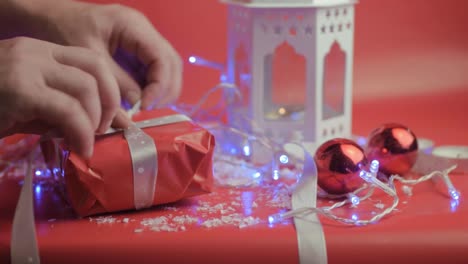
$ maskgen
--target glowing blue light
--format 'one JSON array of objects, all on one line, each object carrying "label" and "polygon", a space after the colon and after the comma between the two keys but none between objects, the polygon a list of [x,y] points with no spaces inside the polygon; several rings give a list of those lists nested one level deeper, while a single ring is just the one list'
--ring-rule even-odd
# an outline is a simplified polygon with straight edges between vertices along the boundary
[{"label": "glowing blue light", "polygon": [[35,193],[38,194],[42,193],[41,192],[41,186],[40,185],[36,185],[35,189]]},{"label": "glowing blue light", "polygon": [[366,172],[367,171],[362,170],[359,175],[360,177],[366,181],[370,181],[370,173]]},{"label": "glowing blue light", "polygon": [[280,222],[283,220],[283,217],[282,213],[276,213],[278,214],[271,215],[268,217],[268,221],[270,225]]},{"label": "glowing blue light", "polygon": [[243,152],[245,156],[249,156],[251,155],[250,146],[246,145],[243,147]]},{"label": "glowing blue light", "polygon": [[279,158],[279,161],[284,164],[288,163],[289,161],[289,160],[288,156],[287,156],[283,154],[283,156],[282,154]]},{"label": "glowing blue light", "polygon": [[278,170],[274,170],[273,173],[273,178],[274,180],[278,180],[279,178],[279,171]]},{"label": "glowing blue light", "polygon": [[36,176],[41,176],[42,175],[42,171],[38,170],[36,170],[35,173]]},{"label": "glowing blue light", "polygon": [[457,209],[459,205],[459,200],[452,199],[450,203],[451,211],[452,212],[456,212]]},{"label": "glowing blue light", "polygon": [[370,172],[374,174],[378,173],[379,166],[379,162],[377,160],[373,160],[370,165]]},{"label": "glowing blue light", "polygon": [[367,141],[366,143],[366,138],[364,137],[359,137],[357,140],[358,145],[362,146],[366,145]]},{"label": "glowing blue light", "polygon": [[350,194],[349,197],[349,199],[354,206],[355,206],[359,205],[360,201],[360,198],[357,196],[353,194]]},{"label": "glowing blue light", "polygon": [[253,175],[254,178],[259,178],[261,176],[260,172],[255,172]]},{"label": "glowing blue light", "polygon": [[56,168],[54,168],[53,171],[54,174],[56,174],[60,172],[60,169]]},{"label": "glowing blue light", "polygon": [[455,200],[459,200],[460,196],[460,193],[455,189],[451,189],[449,192],[451,197]]},{"label": "glowing blue light", "polygon": [[253,203],[254,197],[254,193],[252,192],[242,192],[242,193],[241,197],[245,216],[250,216],[252,213]]},{"label": "glowing blue light", "polygon": [[194,63],[197,61],[196,57],[192,56],[190,56],[188,60],[189,62],[193,64]]},{"label": "glowing blue light", "polygon": [[245,80],[243,81],[248,80],[250,79],[250,74],[241,74],[240,78],[242,79],[240,80]]},{"label": "glowing blue light", "polygon": [[275,222],[275,218],[273,216],[269,216],[268,219],[269,224],[273,224]]},{"label": "glowing blue light", "polygon": [[353,221],[354,219],[354,221],[358,220],[358,216],[355,214],[354,213],[351,217]]},{"label": "glowing blue light", "polygon": [[223,82],[227,82],[227,76],[223,74],[220,76],[220,81]]},{"label": "glowing blue light", "polygon": [[237,149],[233,147],[233,148],[230,149],[230,153],[232,154],[236,154],[237,153]]}]

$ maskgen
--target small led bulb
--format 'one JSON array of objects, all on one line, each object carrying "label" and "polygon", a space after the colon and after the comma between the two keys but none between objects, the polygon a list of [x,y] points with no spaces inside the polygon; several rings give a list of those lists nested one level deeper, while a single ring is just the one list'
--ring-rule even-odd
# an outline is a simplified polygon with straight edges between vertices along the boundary
[{"label": "small led bulb", "polygon": [[372,174],[366,171],[362,170],[359,175],[361,178],[367,182],[373,183],[372,182]]},{"label": "small led bulb", "polygon": [[250,156],[251,154],[251,150],[249,145],[244,145],[243,148],[243,152],[244,156]]},{"label": "small led bulb", "polygon": [[375,175],[378,173],[379,167],[379,162],[377,160],[373,160],[370,165],[370,172]]},{"label": "small led bulb", "polygon": [[270,215],[268,218],[269,225],[270,224],[274,224],[282,221],[283,219],[282,213],[276,213],[278,214]]},{"label": "small led bulb", "polygon": [[455,200],[459,200],[460,198],[460,192],[455,189],[456,188],[451,188],[449,191],[450,196]]},{"label": "small led bulb", "polygon": [[287,164],[289,161],[289,159],[287,155],[282,154],[281,156],[280,154],[279,161],[283,164]]},{"label": "small led bulb", "polygon": [[280,177],[279,171],[276,169],[274,170],[273,171],[273,178],[274,180],[278,180]]},{"label": "small led bulb", "polygon": [[348,193],[347,195],[348,199],[351,203],[354,207],[355,206],[359,205],[360,201],[360,198],[356,195],[353,193]]},{"label": "small led bulb", "polygon": [[189,60],[189,62],[193,64],[196,63],[197,59],[195,56],[190,56],[188,60]]}]

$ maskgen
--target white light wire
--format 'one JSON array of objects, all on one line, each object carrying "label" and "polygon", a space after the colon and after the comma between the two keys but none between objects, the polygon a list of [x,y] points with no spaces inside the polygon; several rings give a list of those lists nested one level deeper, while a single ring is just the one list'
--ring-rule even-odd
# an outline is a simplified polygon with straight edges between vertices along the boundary
[{"label": "white light wire", "polygon": [[[362,171],[360,176],[368,183],[351,193],[343,195],[335,195],[324,193],[320,188],[317,197],[331,199],[343,199],[333,205],[319,208],[302,208],[272,215],[268,218],[270,223],[275,223],[291,217],[300,217],[306,214],[317,213],[337,222],[344,224],[361,226],[375,223],[391,213],[398,206],[399,198],[394,185],[395,180],[399,181],[405,184],[414,185],[426,181],[435,177],[441,177],[447,187],[449,195],[457,201],[461,194],[455,189],[447,174],[457,166],[453,166],[443,171],[435,171],[416,180],[409,180],[397,175],[393,175],[389,178],[388,185],[377,178],[378,170],[378,161],[373,161],[370,166],[369,171]],[[338,216],[332,213],[332,210],[351,204],[357,206],[356,202],[353,203],[352,198],[357,197],[358,203],[367,199],[373,195],[375,188],[380,189],[393,198],[393,202],[381,212],[368,219],[357,219]],[[236,128],[221,124],[210,128],[222,128],[239,135],[250,141],[256,140],[265,146],[269,147],[274,153],[282,148],[280,145],[266,137],[263,132],[255,122],[244,115],[240,115],[239,118],[243,119],[253,128],[251,132],[246,132]],[[241,95],[235,84],[225,83],[220,83],[209,90],[202,97],[188,112],[188,115],[192,117],[198,112],[211,94],[220,89],[227,90],[233,90],[235,95],[241,99]],[[214,160],[235,164],[237,164],[220,155],[215,155]],[[359,196],[363,191],[368,191],[360,197]],[[296,144],[303,148],[302,144],[296,142]],[[275,159],[270,162],[275,165]]]}]

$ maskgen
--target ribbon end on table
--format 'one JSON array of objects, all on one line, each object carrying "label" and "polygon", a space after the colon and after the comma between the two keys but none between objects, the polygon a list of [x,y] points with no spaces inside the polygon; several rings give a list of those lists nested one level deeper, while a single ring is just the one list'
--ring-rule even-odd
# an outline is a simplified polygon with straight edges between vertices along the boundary
[{"label": "ribbon end on table", "polygon": [[33,198],[32,191],[32,179],[33,177],[31,160],[29,160],[23,186],[20,195],[13,220],[12,231],[10,255],[12,264],[39,264],[40,260],[34,218]]},{"label": "ribbon end on table", "polygon": [[[294,221],[297,235],[299,256],[299,260],[301,264],[311,263],[320,264],[327,264],[327,255],[325,239],[321,224],[316,213],[310,212],[300,217],[294,217]],[[317,186],[317,169],[313,158],[309,152],[304,148],[304,165],[303,174],[292,196],[292,206],[293,210],[300,210],[304,208],[316,208]]]}]

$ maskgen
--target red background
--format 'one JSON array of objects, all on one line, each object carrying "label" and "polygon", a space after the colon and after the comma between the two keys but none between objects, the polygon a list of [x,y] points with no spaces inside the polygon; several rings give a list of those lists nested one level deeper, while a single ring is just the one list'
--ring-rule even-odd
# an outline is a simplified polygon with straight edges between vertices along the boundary
[{"label": "red background", "polygon": [[[382,122],[394,121],[408,125],[418,136],[432,139],[438,144],[468,144],[466,115],[468,108],[468,0],[361,0],[356,9],[354,91],[356,103],[353,109],[353,132],[364,136]],[[270,229],[261,227],[243,230],[224,228],[210,230],[198,229],[182,233],[147,232],[140,235],[133,232],[135,225],[100,226],[86,219],[78,220],[59,214],[68,208],[46,195],[43,200],[36,200],[36,216],[39,221],[39,242],[44,262],[68,263],[101,262],[182,262],[186,260],[237,263],[258,262],[280,262],[297,257],[295,232],[291,225]],[[415,188],[415,194],[403,213],[399,213],[365,229],[324,226],[330,263],[356,262],[363,263],[427,263],[434,262],[467,263],[468,228],[466,223],[468,208],[464,199],[456,212],[450,212],[448,202],[429,183]],[[120,0],[119,2],[136,8],[146,14],[162,34],[169,39],[184,58],[194,54],[218,61],[224,61],[226,52],[226,8],[216,0],[151,0],[129,1]],[[4,182],[0,187],[0,225],[8,234],[0,236],[0,262],[8,263],[9,239],[14,207],[19,193],[19,184]],[[218,82],[218,73],[206,69],[185,64],[183,101],[197,100],[201,93]],[[464,175],[453,175],[454,183],[465,197],[468,189]],[[154,217],[155,209],[132,213],[138,221],[147,217]],[[375,101],[367,101],[372,98],[404,95],[411,95],[399,98],[381,98]],[[53,217],[59,221],[48,222]],[[104,3],[110,0],[98,0]]]},{"label": "red background", "polygon": [[[417,94],[445,89],[460,89],[465,91],[464,95],[468,100],[468,17],[466,13],[468,9],[468,1],[464,0],[377,0],[362,0],[356,5],[354,79],[354,99],[358,100],[407,94]],[[118,2],[136,8],[148,16],[157,29],[171,42],[185,60],[192,54],[198,55],[214,61],[224,62],[226,57],[226,6],[215,0],[148,0],[126,1],[94,0],[100,3]],[[184,69],[184,89],[181,100],[190,101],[199,97],[200,93],[215,85],[220,79],[217,71],[190,65],[186,61]]]}]

